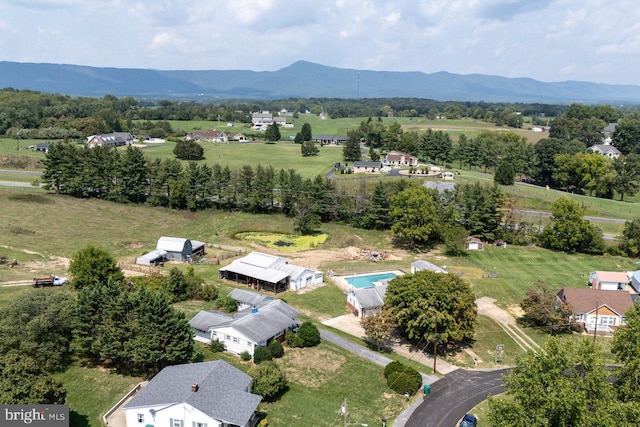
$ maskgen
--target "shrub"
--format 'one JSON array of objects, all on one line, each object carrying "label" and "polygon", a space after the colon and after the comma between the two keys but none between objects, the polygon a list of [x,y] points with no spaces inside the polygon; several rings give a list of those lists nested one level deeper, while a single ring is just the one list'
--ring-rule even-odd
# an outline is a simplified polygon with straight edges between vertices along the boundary
[{"label": "shrub", "polygon": [[217,339],[213,341],[212,340],[210,347],[212,352],[221,352],[225,351],[225,345],[222,343]]},{"label": "shrub", "polygon": [[299,339],[302,347],[309,347],[318,345],[320,342],[320,334],[318,329],[313,323],[309,322],[304,322],[300,327],[297,333]]},{"label": "shrub", "polygon": [[285,335],[285,341],[287,345],[291,348],[301,347],[302,345],[299,338],[295,332],[291,331],[287,331]]},{"label": "shrub", "polygon": [[287,385],[287,381],[284,375],[276,363],[272,362],[266,362],[262,364],[251,368],[247,372],[253,379],[252,388],[252,392],[261,396],[267,401],[272,401],[286,389]]},{"label": "shrub", "polygon": [[393,361],[391,362],[385,366],[384,371],[384,375],[385,379],[388,379],[391,373],[397,372],[401,372],[407,369],[407,367],[400,362],[398,361]]},{"label": "shrub", "polygon": [[253,360],[255,364],[259,364],[264,361],[271,361],[273,357],[271,353],[267,347],[261,346],[257,348],[254,350]]},{"label": "shrub", "polygon": [[198,290],[198,297],[205,301],[213,301],[217,298],[218,294],[218,289],[215,285],[211,284],[205,284],[207,285],[201,286]]},{"label": "shrub", "polygon": [[284,354],[284,350],[282,345],[279,341],[275,340],[273,340],[269,343],[268,348],[273,358],[281,358]]},{"label": "shrub", "polygon": [[240,356],[243,361],[247,361],[251,360],[251,356],[249,352],[245,350],[240,355]]},{"label": "shrub", "polygon": [[390,388],[400,394],[409,394],[411,395],[419,389],[422,384],[422,379],[419,373],[414,370],[417,376],[407,371],[400,371],[392,372],[387,379],[387,383]]}]

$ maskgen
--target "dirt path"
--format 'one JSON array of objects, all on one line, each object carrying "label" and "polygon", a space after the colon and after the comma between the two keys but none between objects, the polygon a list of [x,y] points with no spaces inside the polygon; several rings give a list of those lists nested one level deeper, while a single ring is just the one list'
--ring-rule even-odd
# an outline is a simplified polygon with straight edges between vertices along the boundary
[{"label": "dirt path", "polygon": [[525,351],[531,350],[536,351],[541,350],[541,347],[532,339],[518,326],[514,317],[508,312],[494,305],[496,300],[488,297],[483,297],[476,300],[479,315],[483,315],[495,320],[502,329]]}]

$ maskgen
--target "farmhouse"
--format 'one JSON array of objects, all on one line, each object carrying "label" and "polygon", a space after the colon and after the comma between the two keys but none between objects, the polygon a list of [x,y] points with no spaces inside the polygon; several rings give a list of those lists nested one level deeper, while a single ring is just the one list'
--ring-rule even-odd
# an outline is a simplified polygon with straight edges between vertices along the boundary
[{"label": "farmhouse", "polygon": [[626,272],[598,271],[590,272],[589,283],[592,289],[605,290],[617,290],[628,291],[630,280]]},{"label": "farmhouse", "polygon": [[123,407],[127,427],[161,426],[176,427],[232,426],[253,427],[257,422],[256,410],[263,397],[251,393],[252,378],[223,360],[180,365],[166,367],[159,373]]},{"label": "farmhouse", "polygon": [[238,133],[232,132],[227,135],[229,140],[240,142],[245,142],[247,141],[247,137],[243,134],[242,133]]},{"label": "farmhouse", "polygon": [[366,288],[356,288],[347,292],[347,307],[352,313],[360,318],[364,318],[379,312],[384,304],[384,298],[387,288],[387,284],[380,285]]},{"label": "farmhouse", "polygon": [[115,132],[110,134],[94,135],[87,137],[87,145],[90,147],[102,146],[117,147],[128,145],[132,145],[135,139],[132,134],[125,132]]},{"label": "farmhouse", "polygon": [[567,320],[580,326],[588,332],[608,334],[612,332],[618,327],[625,324],[624,312],[633,305],[633,301],[629,292],[612,292],[604,290],[581,288],[562,288],[556,296],[557,304],[566,303],[571,309],[571,314]]},{"label": "farmhouse", "polygon": [[419,271],[430,271],[438,273],[447,273],[447,270],[436,265],[430,262],[422,260],[417,260],[411,264],[411,275]]},{"label": "farmhouse", "polygon": [[143,265],[159,265],[166,261],[177,261],[181,262],[190,260],[196,256],[200,256],[204,254],[206,244],[203,242],[181,238],[163,236],[159,238],[155,250],[136,258],[136,264]]},{"label": "farmhouse", "polygon": [[300,313],[280,299],[267,298],[235,313],[227,313],[216,311],[201,311],[192,318],[189,322],[195,334],[194,339],[207,344],[217,340],[225,345],[225,349],[236,354],[240,354],[246,351],[252,355],[257,347],[266,346],[273,340],[283,341],[287,331],[295,329],[299,326],[297,320]]},{"label": "farmhouse", "polygon": [[219,277],[245,284],[256,289],[267,289],[275,293],[287,290],[297,291],[309,285],[323,283],[323,277],[322,272],[293,265],[285,258],[259,252],[253,252],[235,261],[219,270]]}]

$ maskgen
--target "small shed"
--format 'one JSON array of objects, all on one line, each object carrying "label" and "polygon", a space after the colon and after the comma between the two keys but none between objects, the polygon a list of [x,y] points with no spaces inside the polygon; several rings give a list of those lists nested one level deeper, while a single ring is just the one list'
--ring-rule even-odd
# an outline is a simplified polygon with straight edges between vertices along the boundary
[{"label": "small shed", "polygon": [[166,256],[167,252],[164,250],[160,250],[156,249],[154,251],[147,253],[142,256],[136,258],[136,264],[140,265],[155,266],[162,264],[166,260]]},{"label": "small shed", "polygon": [[184,238],[166,237],[162,236],[157,243],[156,250],[161,250],[166,251],[166,259],[170,261],[184,261],[192,256],[193,252],[191,240]]},{"label": "small shed", "polygon": [[473,237],[471,237],[466,240],[466,249],[469,250],[483,250],[483,243],[479,238]]}]

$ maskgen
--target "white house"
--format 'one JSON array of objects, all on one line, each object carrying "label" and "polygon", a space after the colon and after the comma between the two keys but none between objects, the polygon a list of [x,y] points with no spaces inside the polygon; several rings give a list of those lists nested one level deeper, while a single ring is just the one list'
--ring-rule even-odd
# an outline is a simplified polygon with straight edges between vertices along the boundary
[{"label": "white house", "polygon": [[236,260],[219,270],[219,277],[248,285],[256,289],[266,289],[276,292],[288,290],[297,291],[309,285],[323,283],[323,272],[291,264],[288,259],[260,252],[252,252],[246,256]]},{"label": "white house", "polygon": [[382,308],[384,304],[384,298],[387,288],[386,284],[365,288],[356,288],[347,292],[347,308],[358,317],[363,318],[378,313]]},{"label": "white house", "polygon": [[419,271],[430,271],[438,273],[442,273],[446,274],[447,270],[436,265],[430,262],[422,260],[417,260],[411,264],[411,275]]},{"label": "white house", "polygon": [[282,341],[287,331],[292,330],[298,327],[297,319],[300,313],[281,300],[268,297],[253,305],[235,313],[227,313],[215,311],[201,311],[188,322],[195,333],[195,340],[209,344],[213,341],[217,340],[225,345],[225,350],[241,355],[245,350],[252,356],[257,347],[267,346],[270,341],[275,340]]},{"label": "white house", "polygon": [[609,144],[596,144],[587,148],[587,152],[590,152],[602,155],[613,159],[617,159],[622,153],[614,146]]},{"label": "white house", "polygon": [[469,250],[483,250],[483,242],[478,238],[474,237],[470,237],[466,239],[466,249]]},{"label": "white house", "polygon": [[628,291],[630,280],[626,272],[600,271],[595,271],[590,273],[589,282],[593,289],[604,290],[617,290]]},{"label": "white house", "polygon": [[223,360],[180,365],[166,367],[159,373],[123,407],[127,427],[144,427],[148,426],[169,427],[217,427],[230,426],[253,427],[257,422],[256,410],[263,397],[251,393],[252,378]]}]

